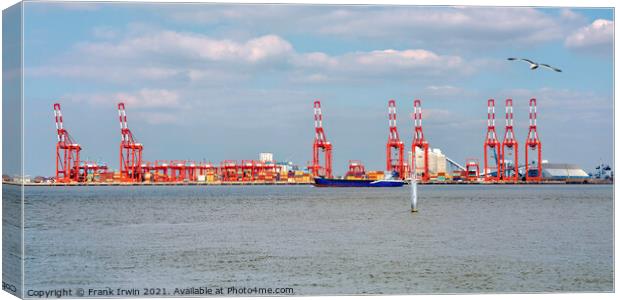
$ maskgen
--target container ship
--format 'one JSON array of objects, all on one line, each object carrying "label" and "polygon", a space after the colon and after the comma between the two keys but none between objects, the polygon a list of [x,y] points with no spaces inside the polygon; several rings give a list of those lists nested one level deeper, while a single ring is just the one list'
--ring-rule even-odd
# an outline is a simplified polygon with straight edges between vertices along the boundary
[{"label": "container ship", "polygon": [[331,179],[319,177],[315,177],[313,185],[317,187],[400,187],[404,185],[405,181],[401,180],[385,179],[380,180],[364,179]]},{"label": "container ship", "polygon": [[317,187],[400,187],[404,185],[405,181],[394,178],[399,178],[398,173],[385,174],[381,171],[373,171],[366,173],[363,165],[361,162],[353,160],[349,162],[349,170],[344,178],[327,178],[319,176],[315,176],[313,185]]}]

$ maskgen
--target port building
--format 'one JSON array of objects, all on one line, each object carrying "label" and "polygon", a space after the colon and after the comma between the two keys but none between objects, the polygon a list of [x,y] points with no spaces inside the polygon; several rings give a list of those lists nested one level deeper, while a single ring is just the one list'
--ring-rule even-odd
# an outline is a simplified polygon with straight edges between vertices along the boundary
[{"label": "port building", "polygon": [[[446,155],[438,148],[432,148],[428,153],[428,169],[431,176],[437,175],[446,174],[447,170],[447,164]],[[417,175],[421,176],[424,169],[424,153],[421,151],[417,151],[415,156],[415,163]],[[409,165],[411,165],[411,158],[413,152],[409,151]]]},{"label": "port building", "polygon": [[548,180],[565,180],[586,179],[591,178],[586,171],[585,171],[577,165],[573,164],[561,163],[542,163],[542,175],[543,179]]}]

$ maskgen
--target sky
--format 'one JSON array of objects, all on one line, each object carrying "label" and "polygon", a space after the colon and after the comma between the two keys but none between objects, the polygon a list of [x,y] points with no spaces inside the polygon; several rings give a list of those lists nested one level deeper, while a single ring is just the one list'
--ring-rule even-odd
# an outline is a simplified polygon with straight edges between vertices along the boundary
[{"label": "sky", "polygon": [[[504,137],[504,99],[513,98],[515,105],[515,129],[522,159],[528,124],[528,101],[533,97],[538,99],[538,130],[543,146],[543,159],[551,162],[574,163],[591,172],[600,161],[613,164],[613,9],[408,6],[258,5],[112,3],[24,3],[24,88],[25,174],[50,176],[54,174],[56,139],[52,103],[61,102],[66,129],[82,147],[82,158],[106,163],[117,170],[120,133],[115,103],[125,101],[129,127],[144,146],[144,160],[205,160],[217,163],[226,159],[258,159],[258,152],[273,152],[275,159],[306,166],[311,159],[314,134],[312,102],[317,98],[322,102],[325,133],[334,148],[334,174],[344,174],[349,160],[361,160],[369,170],[384,170],[388,130],[387,101],[395,98],[400,135],[410,151],[413,128],[413,99],[422,99],[424,135],[432,148],[440,148],[448,157],[461,163],[471,157],[482,159],[486,125],[486,105],[489,98],[496,99],[498,135]],[[546,70],[529,71],[527,63],[506,61],[506,57],[525,57],[563,69],[562,74]]]}]

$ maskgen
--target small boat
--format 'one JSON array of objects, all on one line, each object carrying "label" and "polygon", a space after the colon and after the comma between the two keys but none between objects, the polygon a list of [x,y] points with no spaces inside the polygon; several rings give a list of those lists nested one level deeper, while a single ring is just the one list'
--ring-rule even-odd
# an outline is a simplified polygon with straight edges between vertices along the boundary
[{"label": "small boat", "polygon": [[317,187],[400,187],[404,185],[405,181],[401,180],[387,179],[380,180],[360,179],[329,179],[321,177],[315,177],[313,185]]}]

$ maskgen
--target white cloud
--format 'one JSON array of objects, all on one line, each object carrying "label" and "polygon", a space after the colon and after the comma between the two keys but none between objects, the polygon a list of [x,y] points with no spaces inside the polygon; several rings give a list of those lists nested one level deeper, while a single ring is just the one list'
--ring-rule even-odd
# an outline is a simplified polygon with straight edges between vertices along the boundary
[{"label": "white cloud", "polygon": [[572,20],[570,21],[576,20],[581,21],[585,20],[585,17],[579,14],[568,8],[564,8],[560,10],[560,16],[566,20]]},{"label": "white cloud", "polygon": [[[547,126],[552,126],[557,128],[551,132],[564,132],[579,131],[581,126],[601,126],[599,130],[605,130],[609,129],[613,121],[613,97],[590,91],[582,91],[565,88],[549,88],[548,87],[533,90],[527,89],[519,89],[507,90],[503,94],[509,95],[514,101],[515,110],[520,110],[524,115],[521,122],[527,122],[527,115],[525,115],[529,108],[529,98],[537,98],[538,113],[540,120],[545,120]],[[571,129],[561,127],[570,125]]]},{"label": "white cloud", "polygon": [[399,68],[404,68],[406,69],[432,65],[437,68],[451,68],[461,66],[462,62],[462,58],[455,56],[440,56],[433,52],[421,49],[407,50],[400,51],[391,49],[385,50],[378,50],[365,53],[355,53],[344,57],[363,68],[371,66],[374,67],[382,66],[388,69]]},{"label": "white cloud", "polygon": [[149,124],[157,125],[162,124],[171,124],[179,122],[179,118],[178,114],[161,112],[143,112],[139,111],[132,114],[132,118],[134,115],[137,121],[144,121]]},{"label": "white cloud", "polygon": [[99,26],[92,29],[92,33],[94,37],[104,39],[111,39],[117,37],[119,33],[114,29],[108,26]]},{"label": "white cloud", "polygon": [[163,89],[142,89],[137,92],[133,93],[117,93],[116,98],[120,101],[124,101],[126,104],[137,107],[177,107],[179,104],[179,97],[176,92]]},{"label": "white cloud", "polygon": [[66,95],[61,98],[76,102],[85,102],[94,105],[102,106],[109,105],[113,105],[119,102],[123,102],[133,108],[176,108],[181,104],[178,92],[164,89],[150,89],[145,88],[132,92],[100,93],[78,94],[72,94]]},{"label": "white cloud", "polygon": [[248,41],[238,52],[241,53],[241,57],[253,62],[259,61],[271,57],[275,57],[288,54],[293,49],[290,43],[275,35],[269,35],[257,38]]},{"label": "white cloud", "polygon": [[276,35],[267,35],[248,40],[244,43],[223,39],[215,39],[199,34],[166,30],[159,32],[129,37],[119,42],[86,42],[78,45],[78,52],[99,57],[127,59],[148,56],[152,58],[162,58],[187,59],[209,61],[221,61],[234,62],[238,61],[255,63],[286,54],[292,50],[291,44]]},{"label": "white cloud", "polygon": [[143,88],[138,90],[129,92],[125,91],[104,93],[92,92],[94,93],[67,94],[59,98],[64,101],[68,101],[76,103],[86,103],[95,106],[99,109],[107,109],[116,108],[117,103],[124,102],[128,110],[131,110],[131,120],[138,122],[145,122],[149,124],[164,124],[181,123],[183,117],[186,113],[179,113],[179,110],[185,109],[187,102],[182,100],[179,92],[172,90]]},{"label": "white cloud", "polygon": [[297,73],[290,77],[290,81],[294,82],[303,83],[322,83],[329,82],[330,78],[326,75],[321,73],[314,73],[306,74],[303,72],[297,72]]},{"label": "white cloud", "polygon": [[171,11],[171,18],[179,22],[185,22],[210,25],[221,29],[224,35],[230,25],[261,32],[273,32],[308,33],[346,38],[401,39],[411,45],[426,47],[430,45],[456,45],[472,48],[479,48],[497,45],[531,44],[562,39],[568,30],[579,27],[583,20],[574,11],[565,10],[558,16],[552,16],[534,8],[518,7],[433,7],[411,6],[337,6],[288,6],[284,5],[262,6],[260,10],[253,6],[214,6],[190,11]]},{"label": "white cloud", "polygon": [[423,74],[430,77],[441,75],[448,77],[456,75],[473,73],[480,64],[489,64],[480,60],[465,63],[463,57],[452,55],[444,55],[424,49],[388,49],[345,53],[340,55],[331,55],[321,52],[298,53],[287,40],[275,35],[264,35],[239,42],[225,39],[218,39],[193,33],[164,30],[129,34],[117,40],[103,40],[78,43],[73,51],[66,55],[61,63],[29,68],[26,72],[26,76],[59,76],[84,79],[101,80],[130,84],[139,80],[159,82],[167,86],[179,83],[219,83],[235,80],[239,81],[265,71],[277,69],[279,74],[288,74],[289,81],[306,82],[347,81],[379,77],[386,78],[397,75],[404,79]]},{"label": "white cloud", "polygon": [[581,50],[588,50],[600,53],[606,53],[611,54],[612,44],[613,46],[614,21],[602,19],[598,19],[589,25],[581,28],[577,30],[567,37],[565,41],[565,45],[570,48]]},{"label": "white cloud", "polygon": [[446,122],[446,120],[451,120],[455,118],[455,115],[453,111],[444,109],[424,109],[424,107],[422,111],[423,115],[422,117],[424,121],[437,122]]},{"label": "white cloud", "polygon": [[434,52],[422,49],[409,49],[401,50],[387,49],[364,52],[354,52],[336,56],[331,56],[327,54],[318,52],[297,54],[293,59],[293,65],[303,70],[307,70],[314,75],[308,79],[324,80],[328,78],[333,79],[341,79],[345,78],[353,79],[394,75],[404,76],[403,80],[413,75],[425,74],[429,76],[457,74],[469,73],[475,70],[473,66],[465,64],[463,59],[459,56],[441,55]]},{"label": "white cloud", "polygon": [[130,67],[114,62],[108,61],[105,65],[93,64],[78,62],[70,65],[66,64],[52,65],[28,68],[25,72],[25,76],[54,76],[78,78],[117,81],[121,82],[133,79],[154,80],[168,79],[174,76],[181,75],[181,70],[168,67],[156,67],[142,66]]},{"label": "white cloud", "polygon": [[50,3],[50,4],[67,10],[84,11],[95,11],[99,10],[100,5],[97,3],[88,3],[73,1],[68,1],[70,2]]},{"label": "white cloud", "polygon": [[336,69],[339,63],[337,59],[333,58],[326,54],[321,52],[314,52],[312,53],[301,54],[294,58],[293,63],[299,67],[310,68],[327,68]]},{"label": "white cloud", "polygon": [[465,91],[461,88],[450,85],[430,85],[425,88],[428,94],[438,96],[449,96],[462,95]]}]

